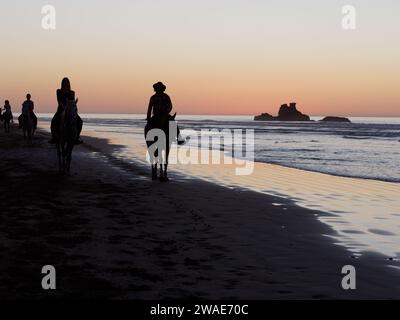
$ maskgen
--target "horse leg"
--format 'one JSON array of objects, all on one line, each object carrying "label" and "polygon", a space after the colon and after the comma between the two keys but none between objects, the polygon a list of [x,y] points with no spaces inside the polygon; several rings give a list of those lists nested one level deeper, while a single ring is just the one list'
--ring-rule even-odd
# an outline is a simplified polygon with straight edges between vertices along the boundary
[{"label": "horse leg", "polygon": [[32,145],[32,133],[31,129],[28,129],[28,144],[31,145]]},{"label": "horse leg", "polygon": [[169,181],[167,174],[167,165],[165,164],[163,165],[161,165],[161,173],[160,180],[161,182],[165,182]]},{"label": "horse leg", "polygon": [[163,151],[161,149],[159,152],[159,157],[157,159],[159,160],[157,160],[159,164],[160,170],[160,181],[164,180],[163,179],[164,174],[163,167],[163,158],[162,160],[163,155]]},{"label": "horse leg", "polygon": [[70,175],[70,168],[72,157],[72,152],[73,146],[72,142],[70,145],[68,142],[67,146],[66,155],[66,171],[67,175]]},{"label": "horse leg", "polygon": [[66,164],[65,160],[66,156],[65,146],[62,142],[61,144],[61,152],[62,168],[62,173],[65,174]]},{"label": "horse leg", "polygon": [[163,180],[165,181],[169,181],[167,170],[168,168],[168,164],[170,151],[170,147],[171,147],[169,143],[169,138],[167,141],[167,144],[168,142],[165,154],[164,172],[164,176]]},{"label": "horse leg", "polygon": [[164,177],[164,173],[163,166],[164,165],[160,164],[160,181],[163,181]]},{"label": "horse leg", "polygon": [[152,164],[152,180],[156,180],[157,178],[157,164]]},{"label": "horse leg", "polygon": [[62,162],[61,158],[62,156],[61,152],[60,145],[58,142],[56,146],[57,150],[58,164],[59,169],[59,173],[62,173],[63,169],[62,168]]},{"label": "horse leg", "polygon": [[165,181],[169,181],[167,169],[168,169],[168,162],[169,152],[167,152],[166,155],[166,161],[164,165],[164,175],[163,180]]},{"label": "horse leg", "polygon": [[63,163],[64,169],[64,174],[67,174],[68,176],[68,145],[67,143],[64,147]]},{"label": "horse leg", "polygon": [[164,162],[160,164],[160,181],[164,182],[169,181],[167,174],[168,163],[166,162]]}]

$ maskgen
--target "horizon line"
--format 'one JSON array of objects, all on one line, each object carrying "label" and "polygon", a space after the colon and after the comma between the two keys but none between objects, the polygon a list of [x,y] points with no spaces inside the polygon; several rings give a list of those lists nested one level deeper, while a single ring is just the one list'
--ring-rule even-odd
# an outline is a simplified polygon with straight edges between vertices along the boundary
[{"label": "horizon line", "polygon": [[[310,114],[309,117],[323,117],[332,116],[352,118],[400,118],[400,115],[314,115]],[[177,113],[178,115],[189,116],[245,116],[254,117],[258,114],[222,114],[218,113],[214,114],[200,113]],[[146,112],[141,113],[121,112],[112,113],[108,112],[80,112],[80,114],[85,115],[85,114],[90,115],[146,115]],[[50,112],[37,112],[37,114],[52,114],[56,112],[54,110]]]}]

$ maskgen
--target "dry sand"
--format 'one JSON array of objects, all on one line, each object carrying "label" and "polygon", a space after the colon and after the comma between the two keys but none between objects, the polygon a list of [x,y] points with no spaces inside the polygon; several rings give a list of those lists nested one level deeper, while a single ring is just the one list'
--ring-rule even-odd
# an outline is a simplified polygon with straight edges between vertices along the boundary
[{"label": "dry sand", "polygon": [[[400,272],[386,266],[381,256],[366,254],[357,259],[327,236],[334,233],[315,217],[324,213],[300,208],[290,201],[249,191],[233,190],[199,180],[189,179],[178,179],[166,184],[150,181],[148,168],[127,164],[113,157],[112,151],[120,146],[110,145],[104,140],[85,138],[88,145],[76,147],[73,157],[72,177],[60,176],[57,172],[56,154],[53,146],[47,144],[47,134],[39,132],[32,147],[26,146],[18,131],[14,129],[10,136],[0,132],[0,253],[0,299],[81,298],[135,299],[197,298],[206,299],[315,299],[400,298]],[[41,268],[45,265],[55,265],[57,272],[57,291],[46,292],[41,289]],[[357,291],[344,291],[341,287],[341,268],[349,263],[357,268]],[[285,203],[277,208],[274,202]]]}]

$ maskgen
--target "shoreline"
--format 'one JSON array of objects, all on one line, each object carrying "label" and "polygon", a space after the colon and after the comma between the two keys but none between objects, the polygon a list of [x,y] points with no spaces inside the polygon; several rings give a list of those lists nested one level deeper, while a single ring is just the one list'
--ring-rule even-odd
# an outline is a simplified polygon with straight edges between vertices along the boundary
[{"label": "shoreline", "polygon": [[[149,170],[141,166],[124,162],[112,156],[112,151],[121,147],[101,139],[84,137],[91,147],[81,146],[74,149],[71,177],[60,177],[57,173],[55,148],[47,144],[48,134],[39,130],[32,147],[25,147],[19,132],[14,129],[10,137],[0,132],[0,170],[2,174],[0,200],[6,210],[0,214],[0,244],[4,257],[0,265],[0,297],[4,299],[79,298],[143,299],[188,298],[211,299],[371,299],[398,298],[400,291],[400,273],[387,267],[380,255],[371,253],[355,258],[345,249],[335,244],[331,237],[335,232],[316,218],[328,214],[299,207],[290,200],[246,190],[233,190],[197,179],[178,179],[168,184],[149,181]],[[54,293],[43,292],[40,287],[40,268],[46,264],[54,264],[57,270],[58,287]],[[344,291],[341,287],[341,267],[349,264],[354,265],[358,273],[356,291]]]},{"label": "shoreline", "polygon": [[[292,169],[305,172],[315,173],[332,177],[341,178],[356,179],[356,180],[380,182],[397,185],[400,185],[400,180],[392,180],[380,178],[375,178],[356,176],[327,172],[315,169],[311,169],[302,167],[287,165],[281,163],[275,162],[271,162],[254,160],[255,163],[260,164],[270,165],[287,169]],[[83,137],[91,139],[91,136],[87,136],[83,131]],[[102,147],[107,147],[103,142]],[[233,158],[236,159],[241,160],[243,159],[237,158]],[[99,148],[98,151],[102,151]]]},{"label": "shoreline", "polygon": [[[374,159],[371,164],[365,163],[356,154],[357,168],[366,168],[362,169],[351,170],[351,161],[339,165],[341,161],[348,161],[347,157],[340,156],[335,161],[335,156],[331,153],[336,150],[340,155],[341,149],[334,146],[337,141],[333,144],[334,147],[329,151],[326,160],[319,151],[325,147],[324,137],[315,137],[303,147],[290,144],[288,148],[295,152],[300,148],[299,154],[300,160],[298,161],[290,156],[286,147],[282,146],[285,150],[282,155],[282,159],[279,158],[279,146],[275,145],[279,140],[274,138],[269,146],[262,142],[255,145],[262,149],[256,158],[257,163],[272,164],[285,167],[325,174],[333,176],[383,182],[394,183],[400,184],[399,172],[394,167],[391,171],[390,166],[383,164],[381,168],[379,165],[379,159]],[[140,126],[140,121],[143,117],[136,114],[128,114],[126,117],[115,115],[108,120],[122,120],[123,127],[118,126],[118,121],[115,123],[110,122],[110,127],[117,127],[119,130],[132,121],[133,128]],[[333,131],[328,130],[334,139],[340,139],[348,137],[351,144],[366,140],[374,142],[375,140],[386,136],[383,134],[376,138],[373,133],[369,138],[361,139],[351,136],[356,133],[357,127],[352,134],[347,132],[335,134],[337,128]],[[214,122],[210,120],[205,116],[199,118],[188,116],[179,119],[183,132],[186,126],[190,129],[193,121],[198,121],[201,127],[201,123],[204,122],[211,126]],[[102,126],[108,125],[104,120],[107,115],[101,115],[85,114],[86,128],[101,122]],[[249,126],[255,130],[261,129],[260,133],[255,134],[265,139],[265,133],[263,133],[263,126],[252,126],[253,121],[247,121],[240,119],[236,121],[245,121],[237,126]],[[397,159],[396,152],[380,160],[385,163],[392,163]],[[381,126],[386,124],[378,119],[375,123],[366,124],[367,127],[377,125]],[[388,147],[392,150],[397,146],[398,142],[395,138]],[[400,123],[395,119],[391,118],[393,122],[391,125],[395,126],[397,131]],[[374,153],[367,150],[365,154],[366,157],[374,157]],[[235,116],[228,119],[228,116],[222,123],[233,120],[236,124]],[[214,119],[217,127],[222,129],[225,125],[218,125],[218,119]],[[296,122],[287,123],[289,128],[296,126]],[[271,128],[271,134],[275,135],[276,128]],[[321,158],[313,160],[313,155],[315,151],[315,157]],[[320,134],[313,129],[312,134]],[[266,153],[270,148],[271,156]],[[304,122],[297,122],[301,127]],[[306,154],[308,149],[313,154]],[[376,152],[385,153],[384,149]],[[337,123],[335,122],[332,127],[336,127]],[[359,122],[353,125],[360,126]],[[371,132],[380,132],[378,129]],[[289,141],[284,141],[281,143],[286,143]],[[320,162],[324,162],[322,166]],[[342,169],[347,167],[350,169]],[[346,150],[342,152],[346,153]]]}]

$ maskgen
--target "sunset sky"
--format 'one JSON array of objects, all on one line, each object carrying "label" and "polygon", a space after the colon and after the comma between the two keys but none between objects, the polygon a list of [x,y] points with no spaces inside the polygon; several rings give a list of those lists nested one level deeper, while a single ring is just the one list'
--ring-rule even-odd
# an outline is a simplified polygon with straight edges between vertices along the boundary
[{"label": "sunset sky", "polygon": [[[275,114],[281,104],[296,101],[303,112],[314,115],[383,116],[400,116],[400,0],[354,0],[350,2],[333,0],[204,0],[200,1],[182,0],[68,0],[21,0],[17,1],[2,1],[0,5],[0,100],[9,99],[14,109],[18,111],[26,93],[31,92],[38,112],[52,112],[56,110],[55,92],[64,76],[69,77],[80,101],[80,113],[145,113],[154,82],[161,81],[166,83],[176,111],[182,114],[255,114],[266,112]],[[41,25],[41,7],[48,4],[55,6],[57,15],[57,29],[47,32]],[[357,30],[342,30],[342,7],[348,3],[357,8]]]}]

